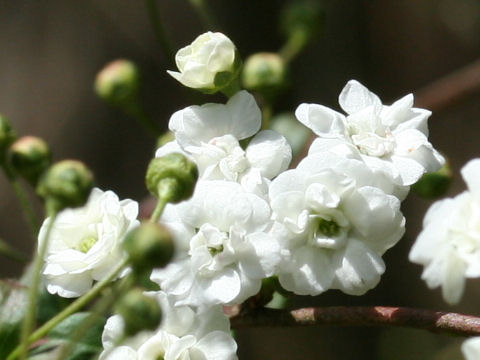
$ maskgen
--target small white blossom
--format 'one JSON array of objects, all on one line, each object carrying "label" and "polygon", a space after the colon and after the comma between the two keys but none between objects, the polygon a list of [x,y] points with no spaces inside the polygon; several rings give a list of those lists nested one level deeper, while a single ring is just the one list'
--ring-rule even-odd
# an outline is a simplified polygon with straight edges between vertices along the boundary
[{"label": "small white blossom", "polygon": [[357,153],[374,172],[381,174],[397,185],[403,187],[411,185],[418,181],[424,173],[438,170],[444,162],[443,158],[432,146],[427,140],[428,133],[427,120],[431,113],[426,110],[413,107],[413,95],[409,94],[389,106],[383,105],[378,97],[357,81],[351,80],[346,84],[339,97],[340,106],[348,115],[344,115],[324,106],[315,104],[301,104],[296,111],[296,115],[300,122],[313,130],[319,137],[312,145],[309,153],[330,149],[334,151],[339,144],[343,143],[348,145],[352,154]]},{"label": "small white blossom", "polygon": [[480,359],[480,337],[473,337],[464,341],[461,347],[462,352],[466,360],[476,360]]},{"label": "small white blossom", "polygon": [[[120,201],[117,196],[111,191],[104,192],[95,187],[92,191],[88,201],[84,207],[64,210],[57,217],[53,226],[45,259],[46,264],[43,272],[48,291],[53,294],[57,293],[63,297],[77,297],[87,292],[91,287],[94,281],[99,281],[108,276],[110,272],[125,256],[122,250],[121,243],[127,232],[140,223],[137,219],[138,211],[138,204],[134,201],[128,199]],[[40,229],[39,236],[39,247],[44,240],[46,231],[51,219],[47,218]]]},{"label": "small white blossom", "polygon": [[218,73],[225,72],[236,72],[235,65],[236,50],[235,46],[229,38],[221,33],[217,33],[207,32],[199,36],[189,45],[179,50],[175,57],[176,64],[179,72],[171,71],[166,71],[174,78],[187,87],[199,89],[214,89],[216,86],[215,81],[215,77]]},{"label": "small white blossom", "polygon": [[345,158],[325,152],[308,155],[299,165],[297,169],[286,171],[273,180],[270,189],[271,206],[276,223],[271,232],[283,242],[282,259],[277,271],[281,285],[286,289],[302,295],[317,295],[329,289],[339,289],[347,294],[359,295],[376,286],[385,268],[381,255],[403,236],[405,220],[400,211],[400,201],[394,196],[385,194],[381,189],[371,186],[371,173],[361,161]]},{"label": "small white blossom", "polygon": [[[207,104],[200,106],[191,106],[176,112],[172,116],[169,123],[170,130],[175,134],[176,140],[169,143],[157,150],[156,156],[160,156],[170,152],[182,152],[194,160],[198,167],[201,178],[211,180],[225,180],[239,182],[247,190],[259,195],[266,194],[270,180],[281,172],[287,169],[292,157],[290,146],[284,137],[270,129],[258,132],[261,126],[261,112],[252,95],[245,91],[240,91],[225,104]],[[240,145],[240,140],[254,136],[245,150]]]},{"label": "small white blossom", "polygon": [[153,332],[143,332],[129,339],[119,346],[116,345],[116,341],[121,338],[123,331],[123,319],[118,315],[114,315],[107,320],[102,337],[104,351],[100,356],[100,360],[155,360],[159,359],[170,360],[188,359],[193,360],[237,360],[236,352],[237,346],[229,332],[229,322],[223,311],[221,306],[215,306],[202,313],[197,312],[187,306],[174,306],[172,300],[163,292],[149,294],[156,297],[160,303],[164,317],[159,328]]},{"label": "small white blossom", "polygon": [[191,200],[176,206],[180,224],[175,227],[171,219],[164,222],[168,227],[182,229],[183,234],[194,233],[189,240],[189,247],[179,254],[174,262],[170,263],[165,269],[154,270],[151,279],[159,283],[160,287],[177,298],[177,305],[183,304],[206,307],[216,304],[227,304],[240,303],[260,290],[262,279],[272,275],[279,258],[278,243],[265,232],[270,225],[270,209],[267,202],[256,195],[246,192],[238,183],[223,181],[200,181]]},{"label": "small white blossom", "polygon": [[474,159],[467,163],[461,171],[462,176],[467,184],[468,190],[454,197],[435,202],[428,211],[424,219],[422,231],[418,237],[409,255],[410,261],[424,265],[422,277],[430,288],[441,286],[444,299],[451,304],[457,303],[463,294],[465,282],[465,278],[473,278],[480,277],[480,159]]}]

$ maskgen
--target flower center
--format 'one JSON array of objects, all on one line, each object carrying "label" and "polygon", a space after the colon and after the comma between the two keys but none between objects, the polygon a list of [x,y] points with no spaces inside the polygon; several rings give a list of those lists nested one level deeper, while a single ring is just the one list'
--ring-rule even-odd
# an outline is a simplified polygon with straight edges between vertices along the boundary
[{"label": "flower center", "polygon": [[220,245],[215,247],[213,246],[209,246],[207,247],[209,251],[212,256],[212,257],[222,252],[223,252],[224,248],[223,245]]},{"label": "flower center", "polygon": [[75,249],[84,253],[87,253],[94,245],[98,240],[99,239],[95,236],[91,235],[84,237],[75,248]]},{"label": "flower center", "polygon": [[329,219],[313,214],[310,215],[309,230],[309,234],[308,243],[312,246],[317,248],[332,249],[339,249],[343,247],[347,241],[348,229],[349,229],[348,222],[344,223],[346,221],[337,221],[333,218]]},{"label": "flower center", "polygon": [[393,136],[389,127],[382,124],[380,118],[374,116],[371,119],[369,115],[364,118],[348,121],[348,128],[353,143],[358,148],[360,152],[366,155],[378,157],[388,156],[394,151],[396,144],[394,136]]}]

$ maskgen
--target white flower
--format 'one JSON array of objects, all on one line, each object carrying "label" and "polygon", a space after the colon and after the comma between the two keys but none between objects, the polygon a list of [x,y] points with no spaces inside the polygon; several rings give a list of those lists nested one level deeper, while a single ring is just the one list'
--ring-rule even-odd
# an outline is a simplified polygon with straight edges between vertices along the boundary
[{"label": "white flower", "polygon": [[[193,198],[189,201],[175,207],[183,225],[176,228],[181,229],[187,226],[193,234],[189,242],[189,248],[180,255],[164,269],[153,270],[152,280],[159,283],[162,289],[175,296],[177,305],[185,304],[194,306],[207,307],[216,304],[228,304],[239,303],[258,292],[263,278],[273,275],[274,268],[279,259],[278,243],[265,232],[270,224],[270,209],[266,201],[256,195],[246,192],[238,183],[223,181],[200,181],[197,185]],[[172,226],[172,220],[165,222],[168,227]]]},{"label": "white flower", "polygon": [[328,153],[316,153],[308,156],[300,163],[297,169],[286,171],[273,180],[270,189],[271,206],[276,223],[271,232],[283,242],[283,261],[279,264],[277,272],[281,285],[286,289],[302,295],[317,295],[329,289],[339,289],[347,294],[359,295],[376,286],[385,268],[381,255],[400,239],[404,232],[405,220],[400,211],[400,201],[394,196],[385,194],[381,189],[371,186],[371,174],[361,161],[345,158]]},{"label": "white flower", "polygon": [[104,351],[100,356],[100,360],[156,360],[160,358],[166,360],[178,360],[182,359],[197,360],[237,360],[236,352],[237,346],[229,332],[229,322],[223,311],[221,306],[213,307],[204,312],[200,313],[187,306],[174,307],[172,300],[163,292],[149,294],[156,297],[160,303],[164,317],[159,328],[153,332],[143,332],[129,339],[120,346],[116,346],[116,341],[121,338],[123,330],[123,319],[118,315],[114,315],[107,320],[102,337]]},{"label": "white flower", "polygon": [[438,170],[444,162],[443,158],[432,146],[427,140],[428,133],[427,120],[431,113],[423,109],[413,108],[413,95],[409,94],[389,106],[383,105],[378,97],[357,81],[350,80],[339,95],[339,102],[342,108],[348,115],[344,115],[321,105],[313,104],[301,104],[296,111],[296,115],[300,122],[313,130],[319,137],[312,145],[310,152],[316,152],[337,147],[341,143],[347,144],[351,149],[351,153],[358,153],[367,165],[376,172],[382,174],[399,186],[408,186],[417,182],[424,173]]},{"label": "white flower", "polygon": [[[175,134],[176,140],[157,150],[156,156],[161,156],[168,152],[182,152],[194,159],[198,167],[202,179],[215,180],[227,180],[241,183],[244,188],[259,195],[265,194],[270,180],[282,171],[286,170],[291,160],[291,148],[285,138],[272,130],[258,131],[261,126],[261,112],[252,95],[245,91],[241,91],[232,97],[225,105],[212,103],[201,106],[191,106],[176,112],[172,116],[169,123],[170,130]],[[240,145],[239,141],[254,136],[245,150]]]},{"label": "white flower", "polygon": [[189,45],[179,50],[175,57],[176,64],[180,72],[167,71],[169,74],[185,86],[198,89],[213,89],[216,87],[215,78],[217,74],[224,72],[235,73],[238,67],[236,64],[236,50],[235,46],[229,38],[221,33],[217,33],[208,32],[199,36]]},{"label": "white flower", "polygon": [[480,337],[473,337],[464,341],[461,347],[462,352],[466,360],[476,360],[480,359]]},{"label": "white flower", "polygon": [[[99,281],[108,276],[113,267],[123,259],[124,255],[121,244],[125,234],[140,223],[137,219],[138,211],[138,203],[129,199],[120,201],[112,191],[105,192],[95,187],[92,191],[88,201],[84,207],[64,210],[57,217],[53,226],[45,259],[46,264],[43,272],[48,291],[53,294],[57,293],[63,297],[77,297],[87,292],[91,287],[94,281]],[[51,219],[47,218],[40,229],[39,236],[39,247],[44,240],[46,231]]]},{"label": "white flower", "polygon": [[467,163],[461,171],[462,176],[467,184],[468,190],[454,197],[435,202],[428,211],[424,219],[423,228],[414,245],[409,255],[410,261],[424,265],[422,277],[430,288],[441,286],[444,299],[451,304],[458,303],[463,293],[465,282],[465,277],[470,278],[480,277],[480,159],[474,159]]}]

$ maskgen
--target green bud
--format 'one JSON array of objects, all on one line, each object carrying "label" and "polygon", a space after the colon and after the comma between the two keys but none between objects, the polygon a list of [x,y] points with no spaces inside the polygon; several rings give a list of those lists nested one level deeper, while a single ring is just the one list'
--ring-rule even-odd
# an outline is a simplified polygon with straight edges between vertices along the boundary
[{"label": "green bud", "polygon": [[285,9],[281,18],[282,22],[281,25],[283,31],[288,37],[295,36],[300,33],[302,33],[305,41],[307,41],[319,33],[322,27],[324,15],[324,11],[318,1],[311,1],[306,0],[302,1],[291,2]]},{"label": "green bud", "polygon": [[9,162],[12,169],[18,174],[28,180],[31,184],[35,185],[43,172],[47,169],[51,162],[51,153],[48,144],[40,138],[32,136],[24,136],[13,143],[9,150]]},{"label": "green bud", "polygon": [[311,135],[311,131],[296,119],[294,115],[290,113],[283,113],[274,117],[271,121],[271,129],[279,133],[285,137],[291,146],[293,155],[295,157],[301,154],[308,140]]},{"label": "green bud", "polygon": [[0,115],[0,162],[4,162],[6,155],[7,151],[11,144],[15,141],[17,137],[15,132],[12,128],[6,117]]},{"label": "green bud", "polygon": [[140,79],[139,72],[135,64],[129,60],[119,59],[107,64],[97,75],[94,86],[96,94],[101,98],[115,105],[124,105],[131,102],[138,95],[140,84]]},{"label": "green bud", "polygon": [[175,140],[175,134],[171,131],[166,131],[166,132],[157,138],[157,145],[156,143],[157,148],[159,148],[168,143],[174,140]]},{"label": "green bud", "polygon": [[63,160],[50,167],[47,171],[40,179],[37,186],[37,194],[44,198],[47,204],[47,209],[58,212],[68,207],[79,207],[84,205],[87,201],[90,193],[93,187],[93,176],[89,169],[80,161],[72,160]]},{"label": "green bud", "polygon": [[136,288],[131,290],[122,297],[115,308],[116,312],[121,315],[125,323],[124,334],[128,336],[132,336],[144,330],[155,330],[161,324],[162,314],[161,308],[157,300],[147,295],[145,295],[141,289]]},{"label": "green bud", "polygon": [[445,195],[449,188],[452,181],[453,176],[452,171],[448,163],[444,163],[446,164],[436,172],[428,173],[424,174],[420,180],[412,186],[412,190],[417,193],[421,197],[429,199],[433,199],[441,197]]},{"label": "green bud", "polygon": [[250,56],[245,63],[242,75],[243,86],[248,90],[263,91],[272,91],[281,89],[285,85],[286,75],[286,66],[283,59],[278,54],[265,52],[261,53],[257,53]]},{"label": "green bud", "polygon": [[148,167],[146,177],[146,185],[148,189],[154,196],[167,202],[176,203],[187,199],[192,196],[196,182],[198,178],[198,170],[196,164],[191,161],[185,156],[179,153],[171,153],[161,157],[152,159]]},{"label": "green bud", "polygon": [[123,245],[125,250],[129,256],[133,268],[138,274],[153,268],[160,268],[166,266],[171,260],[174,254],[174,245],[171,233],[163,226],[159,224],[150,222],[144,222],[138,227],[129,232],[125,238]]}]

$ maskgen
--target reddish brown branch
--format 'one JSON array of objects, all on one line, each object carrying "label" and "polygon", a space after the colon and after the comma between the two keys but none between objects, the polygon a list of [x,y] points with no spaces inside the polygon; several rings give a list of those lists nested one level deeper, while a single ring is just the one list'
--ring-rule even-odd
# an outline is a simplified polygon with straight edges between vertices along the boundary
[{"label": "reddish brown branch", "polygon": [[451,313],[400,307],[349,307],[340,306],[336,307],[306,308],[290,311],[283,310],[261,309],[248,313],[240,313],[231,317],[232,328],[263,327],[279,327],[325,325],[352,326],[390,326],[405,327],[428,330],[437,333],[443,333],[464,336],[480,335],[480,317]]}]

